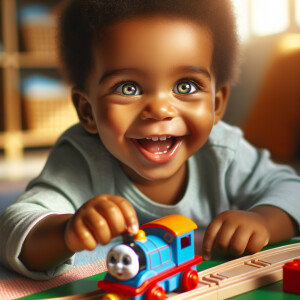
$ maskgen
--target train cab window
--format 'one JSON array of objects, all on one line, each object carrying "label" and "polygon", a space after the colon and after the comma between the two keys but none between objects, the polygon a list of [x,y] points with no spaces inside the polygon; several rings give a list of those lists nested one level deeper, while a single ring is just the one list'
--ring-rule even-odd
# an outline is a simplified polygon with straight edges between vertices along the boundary
[{"label": "train cab window", "polygon": [[188,236],[186,236],[182,238],[181,239],[181,249],[185,248],[191,245],[190,236],[189,234]]}]

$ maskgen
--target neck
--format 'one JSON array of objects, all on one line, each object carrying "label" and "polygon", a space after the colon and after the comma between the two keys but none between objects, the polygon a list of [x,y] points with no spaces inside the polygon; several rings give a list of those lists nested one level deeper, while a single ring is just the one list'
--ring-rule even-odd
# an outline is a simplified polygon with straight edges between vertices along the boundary
[{"label": "neck", "polygon": [[180,201],[184,194],[186,188],[187,182],[187,164],[184,164],[173,176],[166,179],[154,181],[144,180],[135,180],[133,175],[133,171],[123,164],[122,167],[125,173],[136,187],[145,195],[150,199],[155,202],[162,204],[169,205],[173,205]]}]

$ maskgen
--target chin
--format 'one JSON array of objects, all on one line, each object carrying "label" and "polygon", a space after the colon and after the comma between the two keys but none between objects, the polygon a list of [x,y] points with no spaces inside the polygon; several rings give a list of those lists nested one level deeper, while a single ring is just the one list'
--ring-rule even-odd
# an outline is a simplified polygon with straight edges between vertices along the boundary
[{"label": "chin", "polygon": [[141,178],[150,182],[161,181],[166,180],[173,177],[182,167],[184,165],[179,165],[181,166],[174,167],[170,166],[166,166],[154,167],[136,171],[137,176],[141,177]]}]

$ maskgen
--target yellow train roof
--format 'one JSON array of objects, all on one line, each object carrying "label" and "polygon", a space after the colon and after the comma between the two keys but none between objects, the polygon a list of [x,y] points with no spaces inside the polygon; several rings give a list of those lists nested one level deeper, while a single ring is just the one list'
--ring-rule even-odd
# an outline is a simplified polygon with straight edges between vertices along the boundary
[{"label": "yellow train roof", "polygon": [[155,227],[162,228],[171,232],[173,235],[178,236],[183,234],[189,231],[196,229],[197,227],[196,223],[187,217],[186,217],[182,215],[171,215],[152,221],[141,226],[141,229],[152,227]]}]

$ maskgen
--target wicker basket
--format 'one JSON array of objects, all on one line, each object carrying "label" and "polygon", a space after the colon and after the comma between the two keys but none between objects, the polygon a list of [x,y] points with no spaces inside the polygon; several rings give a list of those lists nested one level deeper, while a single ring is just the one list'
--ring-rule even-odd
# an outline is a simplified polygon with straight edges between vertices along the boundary
[{"label": "wicker basket", "polygon": [[40,100],[34,99],[29,99],[25,97],[24,101],[25,117],[26,124],[28,129],[40,132],[47,134],[59,134],[70,126],[78,122],[78,118],[74,107],[70,99],[44,99]]},{"label": "wicker basket", "polygon": [[23,37],[24,37],[24,42],[26,50],[30,52],[34,52],[55,53],[56,51],[56,36],[57,32],[56,28],[55,23],[51,24],[43,24],[27,23],[23,24],[21,28]]}]

